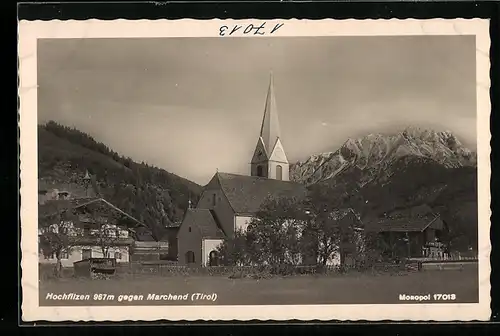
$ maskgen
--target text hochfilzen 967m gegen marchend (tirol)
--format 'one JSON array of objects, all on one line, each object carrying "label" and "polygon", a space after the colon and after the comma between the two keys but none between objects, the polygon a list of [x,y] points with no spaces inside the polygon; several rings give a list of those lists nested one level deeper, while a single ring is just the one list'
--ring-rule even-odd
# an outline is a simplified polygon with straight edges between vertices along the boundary
[{"label": "text hochfilzen 967m gegen marchend (tirol)", "polygon": [[163,294],[150,293],[145,295],[141,294],[122,294],[118,295],[110,294],[88,294],[66,293],[47,293],[46,300],[63,301],[112,301],[123,302],[146,301],[209,301],[216,302],[218,295],[214,293],[209,294],[205,293],[195,293],[173,294],[169,293]]}]

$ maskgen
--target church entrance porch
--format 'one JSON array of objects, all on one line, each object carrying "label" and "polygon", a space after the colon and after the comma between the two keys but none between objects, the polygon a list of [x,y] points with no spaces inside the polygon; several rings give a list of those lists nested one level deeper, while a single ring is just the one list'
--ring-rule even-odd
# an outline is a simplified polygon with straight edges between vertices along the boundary
[{"label": "church entrance porch", "polygon": [[201,266],[219,266],[219,258],[218,247],[223,243],[223,239],[215,239],[203,239],[202,246],[202,257]]},{"label": "church entrance porch", "polygon": [[219,257],[218,252],[214,250],[209,253],[209,259],[208,266],[219,266]]}]

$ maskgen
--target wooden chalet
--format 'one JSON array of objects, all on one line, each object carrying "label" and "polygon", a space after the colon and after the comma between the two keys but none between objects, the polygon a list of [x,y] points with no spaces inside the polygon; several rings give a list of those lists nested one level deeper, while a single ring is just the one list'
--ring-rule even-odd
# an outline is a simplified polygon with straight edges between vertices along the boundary
[{"label": "wooden chalet", "polygon": [[374,233],[378,235],[379,241],[379,246],[383,251],[385,256],[392,258],[415,258],[434,257],[438,258],[447,252],[442,240],[447,231],[446,223],[444,223],[439,214],[434,212],[428,205],[423,205],[414,208],[392,212],[382,217],[367,223],[365,229],[367,233]]},{"label": "wooden chalet", "polygon": [[56,263],[56,251],[50,251],[52,245],[48,239],[62,235],[67,241],[67,247],[61,251],[61,261],[63,266],[68,267],[77,261],[90,258],[114,258],[118,262],[129,262],[130,247],[134,244],[133,235],[136,227],[145,226],[141,222],[112,204],[103,198],[77,198],[73,199],[50,199],[39,205],[39,229],[40,263]]}]

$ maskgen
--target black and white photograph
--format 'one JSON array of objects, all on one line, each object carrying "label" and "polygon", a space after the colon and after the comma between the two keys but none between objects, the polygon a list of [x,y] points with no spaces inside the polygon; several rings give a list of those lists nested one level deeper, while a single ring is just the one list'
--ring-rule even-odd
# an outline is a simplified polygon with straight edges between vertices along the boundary
[{"label": "black and white photograph", "polygon": [[[489,185],[480,184],[489,177],[489,119],[488,81],[489,59],[480,50],[489,39],[483,22],[462,20],[463,28],[472,27],[487,35],[439,33],[439,23],[446,27],[446,20],[440,20],[425,33],[368,34],[370,25],[343,24],[357,29],[351,34],[294,34],[300,25],[283,21],[267,22],[261,36],[243,32],[258,28],[258,22],[212,22],[213,31],[202,36],[137,36],[124,27],[121,36],[118,22],[109,35],[86,36],[82,30],[51,37],[35,38],[34,66],[26,67],[35,81],[36,94],[29,98],[35,111],[21,109],[21,137],[29,131],[30,165],[26,200],[32,210],[29,238],[38,240],[23,245],[37,284],[31,303],[46,311],[94,307],[116,312],[128,308],[126,317],[144,309],[168,316],[165,305],[219,319],[223,308],[225,319],[238,319],[240,307],[258,318],[260,309],[300,309],[303,313],[324,306],[321,317],[349,304],[352,319],[364,318],[365,304],[383,317],[388,304],[400,319],[419,319],[423,306],[446,310],[451,306],[474,307],[485,319],[489,308]],[[65,29],[40,22],[44,31]],[[377,27],[390,27],[388,23],[379,22]]]}]

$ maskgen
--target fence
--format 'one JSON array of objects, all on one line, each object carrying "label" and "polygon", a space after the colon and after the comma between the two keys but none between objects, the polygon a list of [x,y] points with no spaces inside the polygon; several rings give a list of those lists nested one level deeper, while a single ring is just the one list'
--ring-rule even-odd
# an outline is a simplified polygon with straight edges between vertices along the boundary
[{"label": "fence", "polygon": [[[234,278],[266,278],[274,276],[317,275],[331,275],[338,274],[350,271],[359,271],[358,269],[352,268],[346,268],[342,269],[338,266],[334,265],[318,266],[300,266],[288,265],[266,266],[223,266],[201,267],[193,267],[176,265],[176,263],[165,261],[155,262],[134,262],[117,264],[115,275],[119,277],[141,277],[158,276],[162,277],[189,276],[218,276]],[[370,270],[377,272],[398,272],[404,270],[404,265],[390,264],[380,264],[371,267]],[[54,266],[41,264],[39,269],[40,273],[40,279],[47,279],[54,278]],[[73,277],[77,275],[73,268],[63,268],[62,278],[68,278]]]},{"label": "fence", "polygon": [[293,266],[289,265],[269,266],[224,266],[196,267],[182,266],[165,263],[148,264],[144,263],[130,263],[130,264],[119,267],[117,271],[118,274],[141,275],[174,276],[214,276],[243,277],[260,276],[264,277],[278,274],[281,275],[299,275],[323,273],[332,273],[340,271],[337,266],[327,266],[323,267],[313,266]]},{"label": "fence", "polygon": [[441,256],[435,257],[431,257],[411,258],[407,260],[411,261],[430,262],[470,262],[477,261],[479,257],[475,256],[471,256],[451,255],[443,255]]},{"label": "fence", "polygon": [[337,265],[317,265],[307,266],[287,265],[265,266],[267,265],[255,266],[222,266],[200,267],[179,266],[179,265],[164,263],[132,263],[120,266],[117,270],[117,274],[121,275],[144,276],[224,276],[233,278],[252,277],[262,278],[277,275],[281,276],[304,275],[327,275],[338,274],[351,271],[365,271],[390,273],[393,272],[399,272],[407,270],[406,264],[397,264],[379,263],[363,269],[359,267],[346,267],[342,268]]},{"label": "fence", "polygon": [[[377,274],[386,273],[399,274],[411,271],[416,271],[436,269],[450,269],[463,268],[462,264],[471,264],[478,263],[471,258],[463,259],[454,262],[450,260],[445,261],[431,260],[412,261],[397,263],[387,263],[381,262],[364,267],[360,266],[346,267],[342,268],[336,265],[297,266],[293,265],[261,266],[225,266],[197,267],[181,266],[171,261],[158,261],[122,263],[116,265],[115,276],[127,278],[129,277],[158,276],[165,277],[186,276],[219,276],[233,278],[265,278],[275,276],[316,275],[331,275],[340,274],[348,272],[379,273]],[[39,269],[40,271],[40,279],[54,278],[53,265],[47,265],[41,264]],[[75,276],[74,268],[64,268],[62,276],[66,278]]]}]

